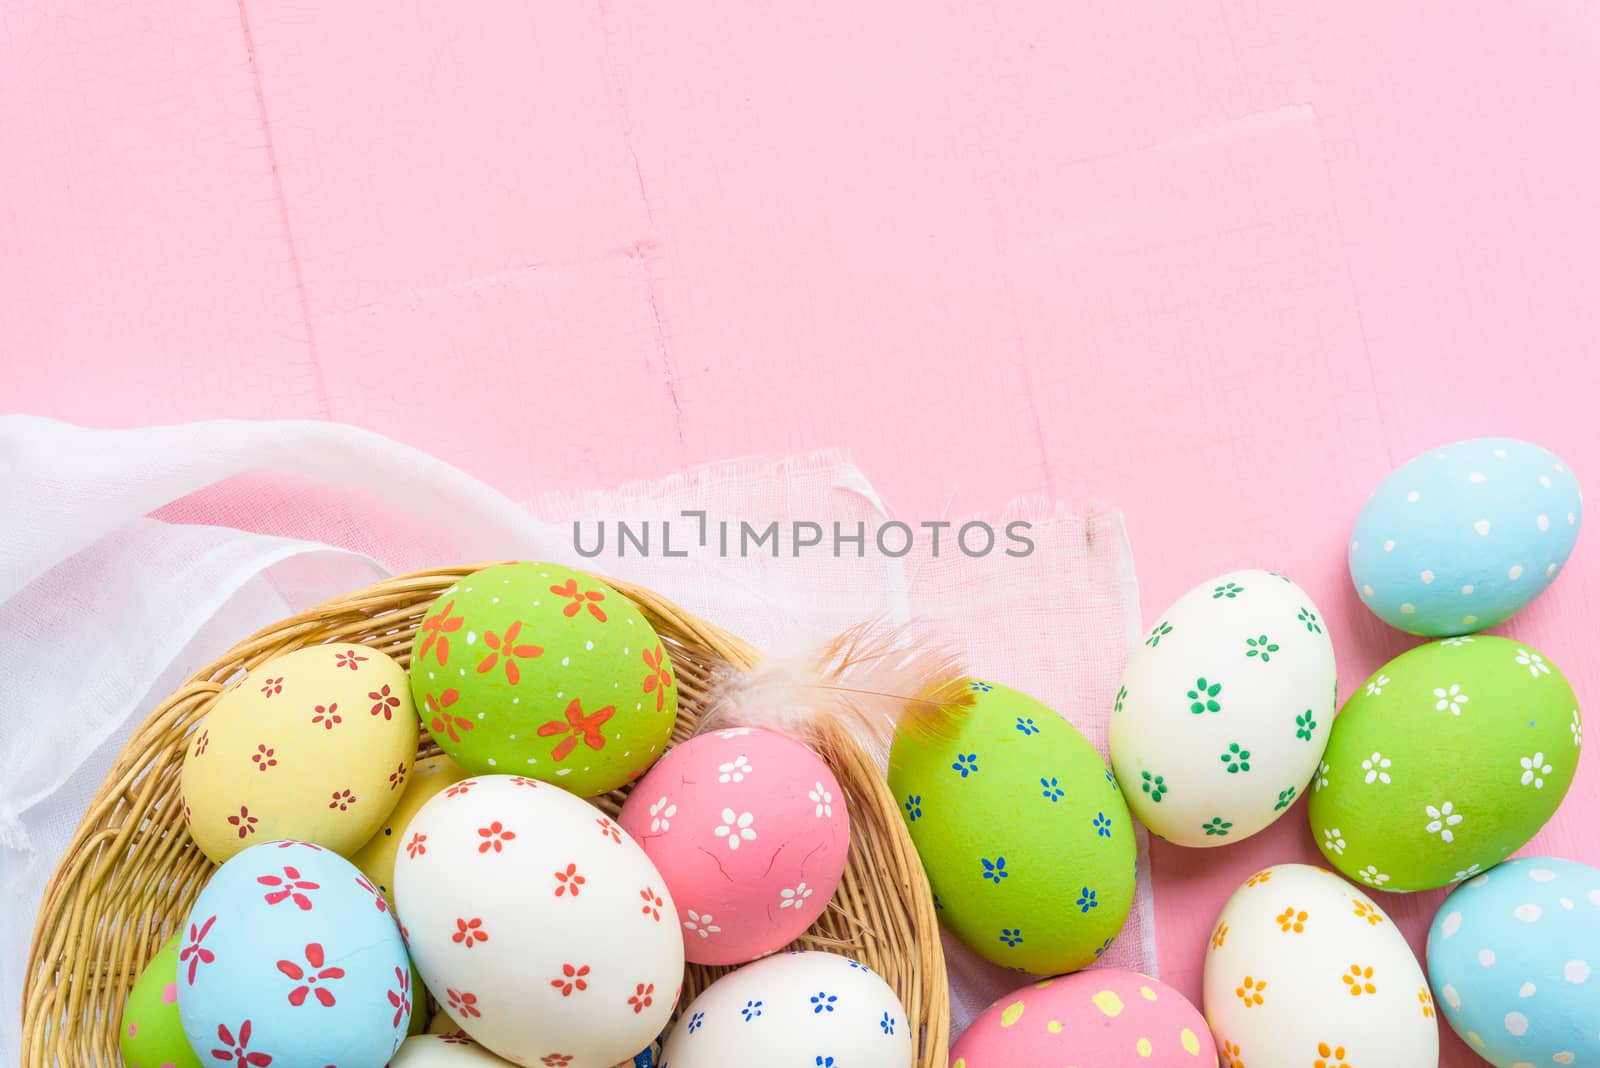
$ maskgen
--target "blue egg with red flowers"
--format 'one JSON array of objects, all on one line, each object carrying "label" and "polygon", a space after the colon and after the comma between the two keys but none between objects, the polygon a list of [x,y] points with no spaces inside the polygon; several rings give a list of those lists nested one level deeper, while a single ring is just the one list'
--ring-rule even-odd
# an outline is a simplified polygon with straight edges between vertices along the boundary
[{"label": "blue egg with red flowers", "polygon": [[405,1038],[414,1000],[409,963],[399,927],[385,900],[351,863],[332,852],[305,842],[283,841],[258,844],[235,855],[217,870],[193,907],[181,932],[177,979],[179,1012],[189,1042],[203,1062],[254,1068],[284,1065],[337,1065],[341,1068],[383,1068]]}]

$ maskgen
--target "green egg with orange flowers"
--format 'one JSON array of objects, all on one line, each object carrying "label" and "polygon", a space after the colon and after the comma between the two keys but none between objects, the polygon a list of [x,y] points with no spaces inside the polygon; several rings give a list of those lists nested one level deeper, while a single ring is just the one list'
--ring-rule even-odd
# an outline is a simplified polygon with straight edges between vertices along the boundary
[{"label": "green egg with orange flowers", "polygon": [[414,641],[409,677],[421,722],[448,755],[472,774],[512,774],[552,782],[583,798],[606,793],[634,779],[663,752],[676,719],[678,694],[671,659],[662,640],[634,603],[587,572],[549,563],[521,562],[493,566],[466,576],[442,592],[424,616]]}]

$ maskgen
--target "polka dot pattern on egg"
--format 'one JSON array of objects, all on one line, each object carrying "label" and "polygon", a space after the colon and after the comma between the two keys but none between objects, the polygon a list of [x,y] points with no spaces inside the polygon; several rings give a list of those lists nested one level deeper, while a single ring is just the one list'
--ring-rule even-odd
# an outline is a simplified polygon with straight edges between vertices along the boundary
[{"label": "polka dot pattern on egg", "polygon": [[[1581,523],[1582,507],[1578,482],[1555,455],[1533,444],[1508,439],[1479,439],[1457,443],[1416,458],[1394,471],[1369,497],[1356,522],[1348,553],[1352,580],[1366,606],[1397,629],[1424,636],[1459,635],[1498,624],[1529,603],[1550,583],[1571,553]],[[1381,546],[1381,553],[1362,546]]]},{"label": "polka dot pattern on egg", "polygon": [[1458,887],[1441,907],[1428,937],[1428,975],[1442,996],[1445,1020],[1490,1063],[1499,1066],[1600,1063],[1600,992],[1600,984],[1590,978],[1600,962],[1600,870],[1578,862],[1554,858],[1524,858],[1504,863]]},{"label": "polka dot pattern on egg", "polygon": [[952,1049],[952,1064],[973,1068],[1012,1068],[1019,1065],[1161,1065],[1167,1068],[1213,1068],[1217,1051],[1203,1017],[1177,990],[1137,973],[1113,969],[1093,969],[1035,984],[1002,997],[976,1018]]},{"label": "polka dot pattern on egg", "polygon": [[181,936],[175,934],[146,966],[131,991],[123,1013],[119,1039],[122,1062],[130,1068],[199,1068],[200,1062],[194,1053],[184,1032],[178,1010],[176,977],[178,973]]}]

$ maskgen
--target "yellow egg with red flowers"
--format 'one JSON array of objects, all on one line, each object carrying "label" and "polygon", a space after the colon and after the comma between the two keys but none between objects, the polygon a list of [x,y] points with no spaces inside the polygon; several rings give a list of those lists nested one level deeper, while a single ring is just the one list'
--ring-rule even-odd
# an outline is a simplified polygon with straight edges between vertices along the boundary
[{"label": "yellow egg with red flowers", "polygon": [[223,692],[187,743],[181,777],[181,788],[190,835],[211,860],[220,863],[258,842],[291,839],[313,843],[349,857],[378,831],[403,794],[416,752],[418,728],[405,670],[383,652],[359,645],[331,644],[300,649],[257,666]]}]

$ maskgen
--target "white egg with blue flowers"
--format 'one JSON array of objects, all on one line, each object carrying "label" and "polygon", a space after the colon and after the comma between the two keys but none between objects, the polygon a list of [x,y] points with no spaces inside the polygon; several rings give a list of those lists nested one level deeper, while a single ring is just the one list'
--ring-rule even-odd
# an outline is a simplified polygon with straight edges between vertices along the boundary
[{"label": "white egg with blue flowers", "polygon": [[660,1068],[719,1068],[739,1064],[759,1064],[767,1068],[911,1068],[912,1040],[906,1011],[888,984],[868,968],[845,956],[822,952],[789,952],[766,958],[720,977],[681,1012],[664,1046]]}]

